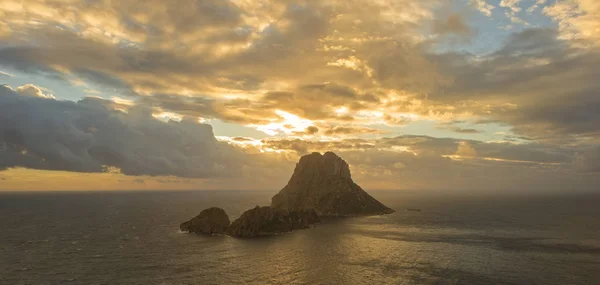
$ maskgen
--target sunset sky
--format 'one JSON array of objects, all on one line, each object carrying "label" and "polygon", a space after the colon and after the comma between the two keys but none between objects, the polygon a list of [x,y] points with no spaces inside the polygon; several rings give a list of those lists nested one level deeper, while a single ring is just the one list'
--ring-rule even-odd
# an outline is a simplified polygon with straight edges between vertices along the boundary
[{"label": "sunset sky", "polygon": [[310,152],[334,151],[350,164],[354,180],[365,189],[439,189],[475,191],[587,191],[600,189],[600,0],[345,0],[321,1],[184,0],[174,1],[136,0],[0,0],[0,190],[224,189],[279,189],[286,184],[299,157]]}]

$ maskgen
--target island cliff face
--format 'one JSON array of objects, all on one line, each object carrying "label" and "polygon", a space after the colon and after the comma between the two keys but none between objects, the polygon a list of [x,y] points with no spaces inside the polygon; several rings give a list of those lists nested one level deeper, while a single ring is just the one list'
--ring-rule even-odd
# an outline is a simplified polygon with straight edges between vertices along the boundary
[{"label": "island cliff face", "polygon": [[348,164],[333,152],[328,152],[322,155],[316,152],[302,157],[297,165],[293,174],[287,185],[277,194],[272,199],[271,207],[277,210],[298,211],[315,210],[319,216],[349,216],[388,214],[394,211],[373,198],[352,180]]}]

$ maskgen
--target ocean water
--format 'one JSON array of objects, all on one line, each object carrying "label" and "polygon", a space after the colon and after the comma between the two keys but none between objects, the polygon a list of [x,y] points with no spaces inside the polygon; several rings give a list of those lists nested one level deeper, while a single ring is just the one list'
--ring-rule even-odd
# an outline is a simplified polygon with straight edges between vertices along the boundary
[{"label": "ocean water", "polygon": [[[398,211],[392,215],[354,218],[329,219],[311,229],[257,239],[238,239],[226,236],[205,236],[178,232],[178,225],[211,205],[223,207],[233,220],[245,210],[257,205],[268,205],[274,192],[212,191],[183,192],[5,193],[0,193],[0,284],[376,284],[600,284],[600,195],[546,196],[466,196],[397,191],[372,191],[373,196]],[[405,210],[417,207],[421,212]]]}]

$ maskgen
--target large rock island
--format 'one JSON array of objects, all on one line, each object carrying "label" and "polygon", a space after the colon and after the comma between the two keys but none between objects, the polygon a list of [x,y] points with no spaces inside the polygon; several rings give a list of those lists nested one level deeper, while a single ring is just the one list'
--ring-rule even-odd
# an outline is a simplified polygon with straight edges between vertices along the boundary
[{"label": "large rock island", "polygon": [[277,194],[272,199],[271,207],[275,209],[293,211],[300,211],[313,209],[321,216],[347,216],[370,215],[388,214],[394,211],[373,198],[352,180],[348,164],[333,152],[327,152],[322,155],[316,152],[302,157],[297,165],[293,174],[287,185]]},{"label": "large rock island", "polygon": [[225,234],[243,238],[270,235],[301,229],[309,228],[314,224],[320,222],[319,216],[348,216],[388,214],[394,211],[373,198],[352,180],[348,164],[342,159],[332,152],[328,152],[322,155],[317,152],[301,157],[288,184],[277,194],[273,197],[270,207],[256,207],[245,212],[237,219],[229,225],[229,218],[223,209],[213,207],[202,211],[199,215],[191,220],[180,225],[181,230],[198,233],[209,234]]}]

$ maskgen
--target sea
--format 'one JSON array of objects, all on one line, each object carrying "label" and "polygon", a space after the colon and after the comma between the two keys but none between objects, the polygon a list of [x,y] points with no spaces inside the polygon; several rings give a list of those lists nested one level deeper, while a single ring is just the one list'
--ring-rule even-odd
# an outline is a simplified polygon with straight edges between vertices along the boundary
[{"label": "sea", "polygon": [[502,195],[430,193],[415,191],[369,191],[373,196],[395,210],[393,215],[327,219],[313,228],[262,238],[242,239],[219,235],[209,236],[179,232],[179,224],[195,216],[204,208],[215,206],[224,208],[232,220],[251,207],[269,204],[274,191],[160,191],[106,192],[14,192],[0,193],[0,284],[343,284],[540,284],[545,285],[600,284],[600,194],[524,195]]}]

